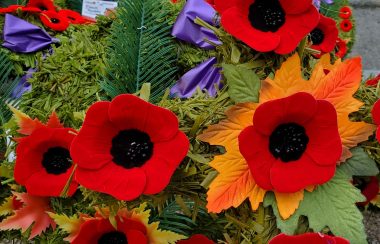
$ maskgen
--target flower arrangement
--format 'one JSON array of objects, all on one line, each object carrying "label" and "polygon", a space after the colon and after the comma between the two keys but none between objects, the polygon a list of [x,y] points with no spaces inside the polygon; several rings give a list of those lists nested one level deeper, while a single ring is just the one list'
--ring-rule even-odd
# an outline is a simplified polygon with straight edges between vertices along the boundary
[{"label": "flower arrangement", "polygon": [[[378,76],[367,81],[362,79],[361,58],[345,58],[354,41],[355,22],[348,1],[274,0],[122,0],[112,16],[100,16],[91,24],[74,10],[75,1],[30,1],[23,5],[10,5],[0,9],[0,24],[3,28],[4,44],[0,51],[0,153],[1,167],[0,238],[5,241],[14,240],[39,243],[202,243],[367,243],[360,208],[379,207],[378,188],[380,106]],[[17,37],[24,32],[32,33],[21,37],[33,44],[26,47]],[[12,24],[16,21],[26,27],[20,32]]]}]

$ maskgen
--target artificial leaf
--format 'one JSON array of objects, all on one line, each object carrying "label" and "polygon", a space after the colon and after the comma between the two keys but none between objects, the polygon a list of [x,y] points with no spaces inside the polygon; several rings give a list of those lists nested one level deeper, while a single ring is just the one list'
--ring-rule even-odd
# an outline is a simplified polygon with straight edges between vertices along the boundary
[{"label": "artificial leaf", "polygon": [[283,219],[288,219],[296,210],[299,206],[301,200],[302,201],[304,197],[304,190],[303,190],[293,193],[284,193],[274,192],[277,203],[278,210],[280,215]]},{"label": "artificial leaf", "polygon": [[26,193],[13,193],[17,198],[19,200],[24,203],[23,207],[15,211],[13,215],[7,218],[0,223],[0,230],[4,230],[21,229],[22,233],[32,226],[31,233],[29,239],[33,239],[35,237],[39,235],[49,227],[55,228],[55,222],[48,216],[47,212],[52,211],[50,204],[50,199],[47,197],[42,197],[32,196]]},{"label": "artificial leaf", "polygon": [[356,147],[356,148],[351,149],[352,157],[349,159],[344,163],[339,166],[340,171],[346,174],[349,179],[351,179],[353,175],[354,176],[374,176],[378,174],[379,173],[379,169],[378,169],[375,161],[371,158],[369,156],[364,150],[364,149],[360,147]]},{"label": "artificial leaf", "polygon": [[47,127],[52,128],[62,128],[64,127],[61,123],[55,111],[53,111],[51,115],[50,114],[49,119],[47,123],[46,124]]},{"label": "artificial leaf", "polygon": [[0,216],[3,216],[11,214],[14,212],[13,200],[13,196],[9,196],[11,197],[6,198],[2,205],[0,207]]},{"label": "artificial leaf", "polygon": [[40,128],[45,127],[45,125],[37,119],[31,119],[29,116],[13,107],[10,106],[10,108],[14,115],[18,125],[20,129],[18,131],[20,134],[25,135],[31,135],[35,130]]},{"label": "artificial leaf", "polygon": [[277,220],[277,227],[284,233],[294,235],[298,225],[299,216],[307,216],[309,221],[309,227],[317,232],[328,226],[334,235],[343,237],[349,240],[353,243],[361,244],[367,243],[364,228],[362,221],[363,218],[361,213],[356,206],[356,202],[360,202],[365,200],[358,189],[352,185],[344,174],[339,168],[334,178],[327,183],[318,187],[312,192],[304,192],[304,199],[301,203],[297,211],[287,220],[282,219],[277,209],[277,205],[273,194],[268,194],[264,201],[265,206],[272,205],[273,210]]},{"label": "artificial leaf", "polygon": [[261,83],[260,79],[256,73],[252,70],[241,67],[235,65],[227,64],[223,64],[223,73],[229,87],[228,92],[232,100],[233,100],[237,103],[252,102],[259,102],[259,94]]},{"label": "artificial leaf", "polygon": [[50,218],[52,218],[59,228],[66,232],[70,234],[69,236],[64,239],[65,240],[70,242],[75,239],[75,238],[78,234],[80,230],[80,225],[85,221],[81,215],[81,217],[77,217],[76,215],[69,217],[67,215],[63,214],[57,214],[49,212],[48,215],[49,213]]}]

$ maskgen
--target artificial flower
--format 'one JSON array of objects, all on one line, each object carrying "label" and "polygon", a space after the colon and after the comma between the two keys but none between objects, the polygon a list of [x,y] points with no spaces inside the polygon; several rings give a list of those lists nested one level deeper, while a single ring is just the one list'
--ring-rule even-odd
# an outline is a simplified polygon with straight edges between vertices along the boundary
[{"label": "artificial flower", "polygon": [[379,182],[377,176],[372,176],[367,179],[360,179],[360,181],[354,182],[355,186],[356,184],[358,188],[361,189],[361,193],[366,197],[366,201],[357,203],[357,205],[361,206],[365,206],[367,205],[378,196],[379,192]]},{"label": "artificial flower", "polygon": [[227,9],[232,7],[236,4],[237,0],[227,0],[229,1],[223,0],[206,0],[215,10],[221,14]]},{"label": "artificial flower", "polygon": [[343,19],[349,19],[351,17],[352,13],[351,8],[347,6],[345,6],[341,8],[339,13],[339,17]]},{"label": "artificial flower", "polygon": [[378,84],[380,80],[380,72],[377,76],[371,79],[367,80],[365,84],[368,86],[377,87]]},{"label": "artificial flower", "polygon": [[89,21],[82,16],[82,15],[77,12],[67,9],[63,9],[58,12],[58,14],[67,18],[71,24],[82,24],[89,23]]},{"label": "artificial flower", "polygon": [[312,29],[314,30],[310,32],[310,39],[313,45],[312,44],[311,48],[321,51],[323,53],[327,53],[332,51],[335,47],[339,32],[336,26],[335,20],[332,19],[324,16],[321,13],[319,23],[316,28]]},{"label": "artificial flower", "polygon": [[[69,151],[71,143],[75,136],[75,131],[68,128],[51,128],[43,127],[36,130],[30,135],[20,139],[16,149],[16,155],[17,155],[14,173],[15,180],[19,184],[26,187],[27,191],[30,195],[41,196],[60,196],[73,171],[74,165],[71,160]],[[69,188],[68,195],[73,195],[78,185],[75,181],[71,181]]]},{"label": "artificial flower", "polygon": [[[349,118],[349,114],[359,109],[364,104],[353,97],[361,83],[361,64],[359,58],[348,60],[344,62],[338,60],[333,66],[330,62],[330,55],[323,55],[316,65],[309,81],[305,82],[301,75],[301,62],[299,56],[296,54],[283,63],[280,70],[276,72],[274,80],[267,78],[262,84],[260,92],[259,103],[245,103],[235,105],[226,112],[227,118],[216,125],[212,125],[197,138],[210,144],[224,146],[226,153],[217,157],[209,164],[220,173],[209,187],[207,202],[208,211],[218,213],[231,207],[237,207],[249,197],[253,211],[257,209],[263,200],[268,188],[273,191],[277,201],[277,207],[282,217],[286,219],[292,215],[297,208],[304,195],[304,190],[313,191],[317,185],[327,181],[333,175],[335,167],[332,163],[338,164],[339,153],[343,151],[342,155],[357,144],[368,139],[376,127],[362,122],[352,122]],[[281,140],[274,135],[278,133],[289,134],[287,144],[281,145]],[[304,127],[305,131],[299,126],[281,126],[295,123]],[[295,147],[291,147],[294,140],[299,143]],[[307,162],[311,163],[307,166],[302,165]],[[299,153],[291,153],[292,149]],[[312,123],[316,127],[311,129]],[[321,125],[326,127],[318,129]],[[340,140],[337,136],[338,131]]]},{"label": "artificial flower", "polygon": [[201,234],[197,234],[192,236],[188,239],[186,240],[181,240],[176,243],[178,244],[212,244],[216,243],[212,241],[205,236]]},{"label": "artificial flower", "polygon": [[19,9],[23,7],[24,6],[18,5],[11,5],[5,8],[0,8],[0,14],[2,14],[16,12],[18,8]]},{"label": "artificial flower", "polygon": [[346,41],[338,37],[336,44],[336,50],[337,48],[335,55],[340,58],[341,58],[345,57],[348,51],[348,49]]},{"label": "artificial flower", "polygon": [[81,185],[93,190],[109,194],[121,200],[132,200],[143,194],[157,194],[167,186],[174,171],[187,154],[189,147],[189,142],[185,134],[178,129],[178,120],[172,112],[166,109],[155,106],[133,95],[120,95],[111,102],[98,102],[92,105],[89,109],[82,127],[78,135],[74,140],[71,149],[71,154],[78,167],[76,174],[76,178]]},{"label": "artificial flower", "polygon": [[316,100],[311,94],[300,92],[285,98],[269,101],[258,106],[253,117],[253,125],[245,128],[239,135],[239,149],[249,166],[252,175],[258,186],[265,190],[272,190],[281,193],[294,193],[313,185],[320,185],[331,179],[335,173],[336,163],[342,154],[342,144],[338,130],[336,110],[332,104],[325,100]]},{"label": "artificial flower", "polygon": [[[229,1],[219,1],[215,0],[214,3],[216,9],[220,8],[224,9],[221,13],[221,23],[226,31],[252,48],[258,51],[263,52],[273,51],[279,54],[287,54],[295,50],[300,41],[317,26],[319,19],[319,15],[318,11],[313,5],[311,0],[236,0],[233,4],[225,3]],[[222,3],[228,5],[230,5],[225,7]]]},{"label": "artificial flower", "polygon": [[34,7],[29,7],[25,6],[27,7],[21,7],[21,11],[25,12],[34,13],[39,13],[42,11],[38,8]]},{"label": "artificial flower", "polygon": [[374,124],[378,126],[378,128],[376,132],[376,138],[380,143],[380,99],[374,103],[374,104],[371,112]]},{"label": "artificial flower", "polygon": [[269,244],[302,244],[306,243],[311,244],[347,244],[351,243],[349,241],[345,239],[340,237],[330,236],[319,233],[307,233],[299,235],[291,236],[284,234],[279,234],[269,241]]},{"label": "artificial flower", "polygon": [[352,28],[353,27],[352,23],[349,19],[345,19],[340,22],[340,26],[341,30],[345,32],[349,32]]},{"label": "artificial flower", "polygon": [[53,0],[29,0],[29,1],[26,6],[29,7],[33,7],[38,8],[42,11],[55,11],[56,9],[55,5],[54,4]]},{"label": "artificial flower", "polygon": [[43,24],[47,27],[60,32],[64,31],[68,28],[70,23],[68,17],[67,19],[66,15],[60,14],[54,11],[48,10],[50,11],[43,11],[40,15],[40,19]]}]

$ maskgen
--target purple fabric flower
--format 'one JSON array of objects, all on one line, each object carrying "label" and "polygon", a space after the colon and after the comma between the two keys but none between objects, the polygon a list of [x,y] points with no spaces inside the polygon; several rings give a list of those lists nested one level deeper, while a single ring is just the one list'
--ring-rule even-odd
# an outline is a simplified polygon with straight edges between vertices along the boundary
[{"label": "purple fabric flower", "polygon": [[18,84],[15,88],[12,93],[12,97],[16,99],[21,97],[25,92],[27,92],[31,91],[32,87],[30,83],[27,81],[31,78],[32,78],[34,72],[38,71],[37,70],[36,68],[30,68],[24,76],[23,76]]}]

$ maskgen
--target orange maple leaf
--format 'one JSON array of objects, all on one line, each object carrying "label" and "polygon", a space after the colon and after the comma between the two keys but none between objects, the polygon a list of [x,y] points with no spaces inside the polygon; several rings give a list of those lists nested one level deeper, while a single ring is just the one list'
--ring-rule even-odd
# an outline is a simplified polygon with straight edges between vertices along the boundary
[{"label": "orange maple leaf", "polygon": [[24,232],[32,226],[31,233],[29,239],[32,239],[36,236],[40,234],[44,231],[50,226],[54,229],[56,225],[54,221],[50,218],[47,212],[51,212],[50,201],[48,197],[40,197],[32,196],[26,193],[18,193],[14,192],[13,195],[24,204],[23,207],[15,211],[13,215],[7,218],[0,223],[0,230],[4,230],[21,229],[22,232]]}]

